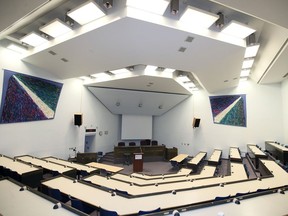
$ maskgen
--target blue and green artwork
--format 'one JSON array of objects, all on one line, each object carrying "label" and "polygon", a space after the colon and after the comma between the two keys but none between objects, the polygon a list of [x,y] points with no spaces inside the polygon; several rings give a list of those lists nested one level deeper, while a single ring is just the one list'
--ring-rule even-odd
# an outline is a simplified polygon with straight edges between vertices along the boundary
[{"label": "blue and green artwork", "polygon": [[210,96],[210,101],[213,119],[214,124],[222,124],[226,125],[237,126],[246,127],[246,95],[242,94],[240,95],[230,95],[214,96]]},{"label": "blue and green artwork", "polygon": [[60,95],[63,84],[56,82],[44,79],[23,74],[7,70],[4,70],[4,77],[3,84],[2,97],[0,111],[0,123],[11,123],[32,121],[53,119],[55,115],[57,105]]}]

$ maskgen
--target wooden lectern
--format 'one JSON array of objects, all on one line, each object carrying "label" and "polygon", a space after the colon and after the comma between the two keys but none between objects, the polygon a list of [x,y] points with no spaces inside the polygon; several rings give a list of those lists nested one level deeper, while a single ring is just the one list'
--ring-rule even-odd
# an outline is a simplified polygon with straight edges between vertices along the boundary
[{"label": "wooden lectern", "polygon": [[133,172],[142,172],[143,170],[143,153],[134,153],[133,162]]}]

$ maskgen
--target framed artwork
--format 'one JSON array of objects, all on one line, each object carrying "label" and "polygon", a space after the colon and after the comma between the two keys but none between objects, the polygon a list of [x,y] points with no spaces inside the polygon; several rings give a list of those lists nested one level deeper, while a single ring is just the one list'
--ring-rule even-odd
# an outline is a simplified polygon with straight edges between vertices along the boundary
[{"label": "framed artwork", "polygon": [[63,84],[56,82],[36,77],[15,72],[7,70],[4,70],[4,74],[2,96],[0,111],[0,123],[11,123],[33,121],[53,119],[55,115],[57,104],[59,99]]},{"label": "framed artwork", "polygon": [[242,94],[238,95],[231,95],[211,96],[209,97],[210,101],[211,109],[212,110],[213,122],[216,124],[221,124],[226,125],[237,126],[246,127],[246,95]]}]

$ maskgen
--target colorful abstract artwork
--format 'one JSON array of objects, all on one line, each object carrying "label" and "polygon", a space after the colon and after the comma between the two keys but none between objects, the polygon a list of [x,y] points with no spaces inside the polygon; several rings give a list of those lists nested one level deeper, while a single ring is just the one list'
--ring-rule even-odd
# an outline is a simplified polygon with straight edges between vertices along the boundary
[{"label": "colorful abstract artwork", "polygon": [[0,123],[11,123],[32,121],[53,119],[55,115],[56,108],[63,84],[48,80],[27,75],[7,70],[4,70],[4,77],[3,84],[2,97],[0,111]]},{"label": "colorful abstract artwork", "polygon": [[214,123],[217,124],[222,124],[226,125],[237,126],[246,127],[246,95],[224,95],[222,96],[210,96],[210,101],[213,118]]}]

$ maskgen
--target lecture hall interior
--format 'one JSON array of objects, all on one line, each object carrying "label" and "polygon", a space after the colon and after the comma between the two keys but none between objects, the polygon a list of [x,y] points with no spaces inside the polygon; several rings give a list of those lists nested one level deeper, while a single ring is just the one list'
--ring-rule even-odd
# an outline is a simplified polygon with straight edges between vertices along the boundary
[{"label": "lecture hall interior", "polygon": [[1,0],[0,5],[0,153],[0,216],[77,215],[83,216],[130,215],[205,216],[288,215],[288,14],[288,1],[274,0],[112,0]]}]

